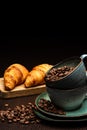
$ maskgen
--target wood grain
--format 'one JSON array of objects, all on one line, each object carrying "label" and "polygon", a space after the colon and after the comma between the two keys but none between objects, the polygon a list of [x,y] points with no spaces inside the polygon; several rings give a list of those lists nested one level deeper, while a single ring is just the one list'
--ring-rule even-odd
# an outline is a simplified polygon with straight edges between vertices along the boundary
[{"label": "wood grain", "polygon": [[45,91],[46,91],[46,85],[45,84],[37,86],[26,88],[25,88],[24,84],[22,84],[18,86],[16,86],[13,90],[9,91],[6,91],[5,89],[4,82],[4,78],[0,78],[0,98],[12,98],[16,97],[25,96],[39,94]]}]

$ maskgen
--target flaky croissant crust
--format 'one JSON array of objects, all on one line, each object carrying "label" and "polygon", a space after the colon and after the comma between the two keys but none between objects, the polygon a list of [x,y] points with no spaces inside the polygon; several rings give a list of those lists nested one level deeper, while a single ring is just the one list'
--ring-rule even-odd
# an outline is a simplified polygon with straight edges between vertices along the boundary
[{"label": "flaky croissant crust", "polygon": [[4,74],[4,79],[5,89],[7,90],[11,90],[17,86],[17,85],[22,84],[25,80],[29,72],[27,68],[22,65],[17,63],[18,64],[14,64],[10,65],[5,71]]},{"label": "flaky croissant crust", "polygon": [[24,83],[25,87],[29,87],[39,85],[45,83],[44,78],[46,73],[52,66],[53,65],[45,64],[41,64],[39,65],[38,65],[34,67],[33,68],[29,73],[26,78],[26,79]]}]

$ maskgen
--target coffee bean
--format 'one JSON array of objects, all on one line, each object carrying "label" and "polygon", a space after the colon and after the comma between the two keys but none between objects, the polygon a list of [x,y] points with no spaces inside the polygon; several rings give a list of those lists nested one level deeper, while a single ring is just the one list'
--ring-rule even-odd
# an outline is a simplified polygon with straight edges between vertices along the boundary
[{"label": "coffee bean", "polygon": [[[13,108],[9,108],[7,107],[7,110],[0,110],[0,121],[5,122],[3,121],[7,121],[9,123],[16,122],[17,123],[26,124],[35,123],[39,123],[40,121],[40,119],[38,119],[33,110],[33,109],[37,109],[35,105],[36,104],[33,104],[29,102],[27,105],[23,105],[23,104],[19,106],[20,105],[18,105]],[[9,105],[4,105],[7,106],[8,106]]]},{"label": "coffee bean", "polygon": [[66,114],[63,110],[57,107],[50,101],[42,98],[41,100],[40,98],[38,105],[41,109],[46,111],[49,112],[57,114],[64,115]]},{"label": "coffee bean", "polygon": [[64,67],[55,68],[51,69],[49,73],[47,74],[45,78],[47,82],[48,81],[54,81],[59,80],[68,75],[73,71],[74,67],[68,66],[62,66]]},{"label": "coffee bean", "polygon": [[10,105],[6,103],[4,106],[7,107]]}]

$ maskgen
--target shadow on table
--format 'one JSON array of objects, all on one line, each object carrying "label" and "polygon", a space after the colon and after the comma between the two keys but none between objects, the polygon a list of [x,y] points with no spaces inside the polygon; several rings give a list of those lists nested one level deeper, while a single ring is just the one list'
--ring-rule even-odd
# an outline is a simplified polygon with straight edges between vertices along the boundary
[{"label": "shadow on table", "polygon": [[40,122],[44,125],[49,127],[50,128],[54,127],[52,128],[56,127],[54,128],[60,128],[58,127],[63,128],[82,128],[87,127],[87,121],[82,121],[72,122],[74,121],[70,122],[52,122],[43,120]]}]

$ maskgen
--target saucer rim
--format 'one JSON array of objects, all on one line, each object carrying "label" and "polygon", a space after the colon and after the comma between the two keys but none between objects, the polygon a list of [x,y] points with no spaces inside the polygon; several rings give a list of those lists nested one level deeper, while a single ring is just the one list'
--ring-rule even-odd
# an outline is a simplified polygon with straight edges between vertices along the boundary
[{"label": "saucer rim", "polygon": [[87,118],[80,118],[76,119],[78,118],[72,119],[66,119],[68,120],[64,119],[57,119],[59,118],[54,119],[53,117],[49,117],[45,115],[39,111],[34,109],[34,113],[41,119],[46,121],[57,122],[82,122],[87,121]]}]

